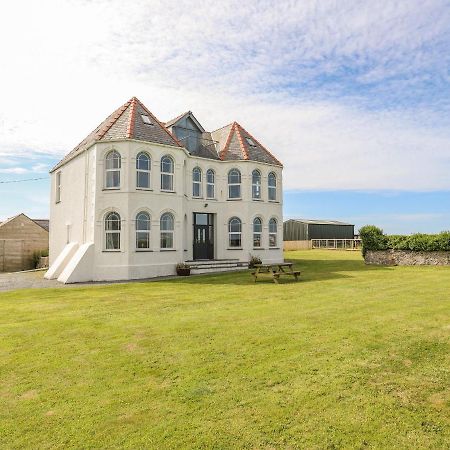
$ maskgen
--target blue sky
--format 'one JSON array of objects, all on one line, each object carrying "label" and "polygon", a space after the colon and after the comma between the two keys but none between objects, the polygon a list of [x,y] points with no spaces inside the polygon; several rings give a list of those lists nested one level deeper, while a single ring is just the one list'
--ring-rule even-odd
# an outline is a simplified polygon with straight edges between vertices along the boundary
[{"label": "blue sky", "polygon": [[226,1],[220,2],[108,1],[84,2],[45,0],[27,4],[28,15],[22,14],[22,6],[11,2],[3,8],[0,30],[0,56],[7,62],[0,73],[0,220],[22,211],[39,219],[48,215],[48,180],[7,183],[1,182],[46,177],[49,168],[92,130],[108,114],[135,94],[163,121],[191,109],[206,128],[215,129],[236,119],[284,162],[285,216],[347,220],[356,224],[375,223],[391,233],[450,230],[450,9],[448,0],[411,0],[407,2],[384,0],[256,2]]}]

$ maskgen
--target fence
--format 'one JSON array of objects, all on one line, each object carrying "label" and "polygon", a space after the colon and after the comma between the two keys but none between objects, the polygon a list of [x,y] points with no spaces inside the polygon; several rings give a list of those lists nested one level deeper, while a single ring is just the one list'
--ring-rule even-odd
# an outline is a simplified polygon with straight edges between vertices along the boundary
[{"label": "fence", "polygon": [[311,245],[311,241],[307,240],[301,240],[297,241],[284,241],[284,250],[287,251],[304,250],[308,250],[312,248]]},{"label": "fence", "polygon": [[339,250],[337,249],[346,250],[359,250],[361,247],[361,239],[314,239],[310,241],[312,249],[324,249]]},{"label": "fence", "polygon": [[23,270],[26,266],[27,261],[24,260],[24,241],[19,239],[0,239],[0,272],[7,272],[18,271]]}]

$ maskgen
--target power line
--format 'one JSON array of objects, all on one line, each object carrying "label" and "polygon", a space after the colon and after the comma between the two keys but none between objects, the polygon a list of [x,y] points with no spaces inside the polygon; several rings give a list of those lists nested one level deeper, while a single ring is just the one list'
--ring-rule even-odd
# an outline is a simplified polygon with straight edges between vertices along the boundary
[{"label": "power line", "polygon": [[34,181],[47,179],[50,177],[42,177],[38,178],[33,178],[18,180],[14,180],[0,181],[0,184],[15,183],[25,182],[30,181]]}]

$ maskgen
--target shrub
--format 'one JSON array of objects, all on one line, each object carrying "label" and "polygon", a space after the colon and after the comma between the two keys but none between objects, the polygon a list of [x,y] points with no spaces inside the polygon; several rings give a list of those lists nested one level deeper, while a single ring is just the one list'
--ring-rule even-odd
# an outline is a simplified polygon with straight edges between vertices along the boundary
[{"label": "shrub", "polygon": [[32,256],[32,260],[33,266],[35,269],[38,267],[40,260],[41,257],[45,257],[49,255],[48,249],[43,249],[45,250],[38,250],[33,252]]},{"label": "shrub", "polygon": [[256,264],[262,264],[262,260],[257,256],[251,256],[250,260],[249,261],[248,266],[250,269],[254,268]]},{"label": "shrub", "polygon": [[375,226],[371,225],[366,225],[359,230],[362,242],[362,251],[364,257],[368,250],[385,250],[389,249],[398,250],[423,251],[450,251],[450,231],[446,231],[433,235],[418,233],[410,235],[384,235],[382,230]]},{"label": "shrub", "polygon": [[368,250],[382,250],[386,248],[386,238],[383,233],[383,230],[373,225],[367,225],[362,227],[359,231],[361,237],[362,245],[362,253],[364,257]]}]

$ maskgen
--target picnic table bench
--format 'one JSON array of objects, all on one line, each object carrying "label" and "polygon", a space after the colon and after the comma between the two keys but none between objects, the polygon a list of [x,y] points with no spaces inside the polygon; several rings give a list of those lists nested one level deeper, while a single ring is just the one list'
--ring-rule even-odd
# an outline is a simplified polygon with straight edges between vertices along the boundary
[{"label": "picnic table bench", "polygon": [[255,271],[250,274],[254,277],[255,282],[257,281],[258,277],[263,276],[270,275],[275,283],[278,283],[279,278],[282,276],[291,276],[295,277],[296,282],[301,273],[300,271],[293,271],[293,263],[275,263],[273,264],[255,264]]}]

